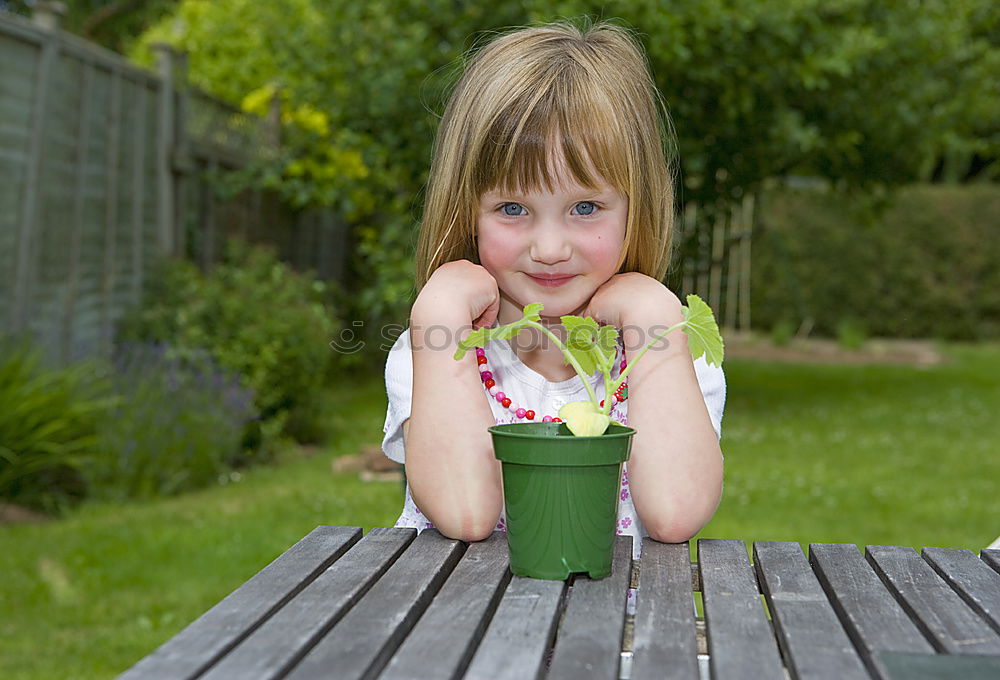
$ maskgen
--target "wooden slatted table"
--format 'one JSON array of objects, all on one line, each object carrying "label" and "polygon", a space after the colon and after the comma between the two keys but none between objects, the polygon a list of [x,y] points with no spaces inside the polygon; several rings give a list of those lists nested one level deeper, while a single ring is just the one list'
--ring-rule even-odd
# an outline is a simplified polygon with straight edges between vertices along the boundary
[{"label": "wooden slatted table", "polygon": [[[641,561],[632,563],[630,537],[617,538],[612,576],[596,581],[580,575],[562,583],[511,576],[504,533],[472,545],[448,539],[436,532],[377,527],[364,536],[359,528],[320,526],[172,639],[120,676],[125,679],[263,678],[428,679],[609,679],[790,678],[851,679],[1000,678],[1000,551],[985,550],[978,556],[967,550],[870,546],[863,553],[853,544],[812,544],[806,557],[798,543],[757,541],[749,555],[743,541],[707,539],[697,541],[697,561],[692,561],[689,545],[644,541]],[[627,614],[627,589],[639,585],[635,615]]]}]

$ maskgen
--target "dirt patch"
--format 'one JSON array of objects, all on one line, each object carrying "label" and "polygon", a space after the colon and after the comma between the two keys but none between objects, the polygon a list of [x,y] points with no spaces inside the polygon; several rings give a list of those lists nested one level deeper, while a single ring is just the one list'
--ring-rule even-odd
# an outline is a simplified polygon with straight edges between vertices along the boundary
[{"label": "dirt patch", "polygon": [[0,525],[38,524],[50,521],[51,518],[47,515],[25,507],[6,503],[0,503]]},{"label": "dirt patch", "polygon": [[859,349],[848,349],[833,340],[821,339],[794,339],[784,346],[776,346],[769,339],[742,333],[730,333],[725,336],[725,353],[727,359],[742,359],[762,361],[809,363],[862,364],[895,364],[929,366],[944,363],[947,359],[937,350],[935,341],[925,340],[869,339]]},{"label": "dirt patch", "polygon": [[341,473],[356,472],[363,481],[380,481],[401,482],[403,478],[403,466],[391,460],[385,456],[380,447],[373,445],[367,445],[362,447],[360,454],[342,456],[334,459],[331,466],[333,473]]}]

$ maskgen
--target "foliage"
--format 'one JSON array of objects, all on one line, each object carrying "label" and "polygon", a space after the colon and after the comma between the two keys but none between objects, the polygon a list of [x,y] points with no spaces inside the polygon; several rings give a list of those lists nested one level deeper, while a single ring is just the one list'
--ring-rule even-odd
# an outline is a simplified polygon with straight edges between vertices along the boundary
[{"label": "foliage", "polygon": [[836,336],[838,344],[842,347],[849,350],[856,350],[862,348],[867,337],[867,333],[863,324],[852,317],[845,317],[838,322],[836,329]]},{"label": "foliage", "polygon": [[[837,4],[813,0],[743,3],[678,0],[665,12],[661,3],[644,2],[632,12],[625,12],[623,3],[603,3],[606,12],[620,13],[648,36],[646,41],[655,78],[668,103],[679,134],[678,149],[687,197],[700,205],[738,197],[770,177],[792,173],[820,175],[847,186],[897,184],[919,178],[943,152],[997,153],[1000,148],[981,137],[982,127],[997,127],[1000,95],[983,84],[996,81],[1000,59],[996,41],[978,33],[980,25],[1000,26],[1000,15],[984,0],[922,2],[918,7],[901,0],[854,0]],[[600,3],[566,3],[597,8]]]},{"label": "foliage", "polygon": [[356,260],[352,276],[357,288],[353,318],[399,321],[412,302],[412,247],[434,134],[449,86],[460,71],[462,53],[503,27],[567,17],[607,17],[636,28],[646,48],[657,86],[667,101],[676,129],[683,202],[695,202],[710,219],[716,203],[736,200],[769,177],[791,173],[819,174],[847,187],[899,184],[936,172],[943,157],[953,166],[987,173],[1000,148],[1000,94],[990,84],[1000,78],[1000,11],[988,0],[932,0],[915,5],[901,0],[851,0],[839,3],[805,0],[736,3],[719,0],[676,0],[667,6],[657,0],[540,0],[458,3],[447,0],[374,0],[364,3],[324,3],[314,0],[263,3],[250,0],[180,0],[175,13],[150,29],[133,49],[134,58],[149,63],[148,43],[164,40],[188,51],[192,83],[258,113],[277,91],[286,128],[284,153],[238,175],[234,181],[275,187],[296,205],[336,205],[354,224]]},{"label": "foliage", "polygon": [[98,426],[114,402],[107,379],[96,363],[85,363],[66,368],[45,367],[38,352],[25,342],[6,341],[0,344],[0,416],[0,499],[49,511],[58,511],[82,499],[87,494],[83,470],[86,457],[96,447]]},{"label": "foliage", "polygon": [[[334,369],[334,355],[329,346],[338,324],[329,305],[326,285],[279,262],[270,250],[231,243],[225,261],[204,274],[188,262],[168,261],[160,273],[149,278],[149,288],[143,304],[121,323],[120,338],[126,342],[167,343],[174,358],[197,361],[205,351],[220,368],[237,373],[252,391],[266,439],[283,430],[292,436],[316,431],[319,427],[306,416],[319,417],[312,406]],[[297,423],[296,431],[288,423]]]},{"label": "foliage", "polygon": [[788,315],[795,315],[794,328],[804,322],[823,336],[939,337],[959,339],[1000,339],[1000,247],[995,236],[1000,224],[1000,190],[990,184],[961,187],[923,185],[903,189],[879,211],[862,198],[851,199],[817,190],[765,192],[760,224],[754,234],[752,280],[752,319],[757,328],[772,328],[789,321]]},{"label": "foliage", "polygon": [[145,498],[176,493],[227,480],[232,466],[245,462],[248,453],[243,446],[244,425],[253,417],[252,393],[240,385],[237,377],[223,373],[207,355],[178,358],[164,345],[131,345],[120,348],[115,363],[114,384],[120,399],[100,427],[97,453],[85,470],[93,497],[105,499]]},{"label": "foliage", "polygon": [[372,320],[372,330],[383,320],[401,318],[413,293],[412,246],[415,221],[410,209],[424,182],[436,120],[425,100],[439,98],[447,74],[428,76],[453,60],[466,47],[465,39],[476,28],[497,27],[520,20],[522,11],[441,0],[404,2],[328,3],[304,0],[275,3],[232,0],[209,3],[186,0],[179,5],[176,15],[151,28],[132,53],[139,62],[152,63],[147,46],[151,41],[164,40],[188,51],[191,82],[247,109],[260,112],[277,87],[282,107],[284,153],[247,170],[234,180],[276,188],[295,205],[335,205],[353,223],[356,259],[350,276],[357,283],[353,318]]}]

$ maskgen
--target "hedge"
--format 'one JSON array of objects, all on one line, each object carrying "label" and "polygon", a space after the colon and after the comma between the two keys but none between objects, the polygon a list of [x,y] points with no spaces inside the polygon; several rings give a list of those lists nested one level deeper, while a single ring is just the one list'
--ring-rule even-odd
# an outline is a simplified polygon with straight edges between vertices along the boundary
[{"label": "hedge", "polygon": [[1000,187],[985,184],[960,186],[920,185],[900,189],[879,209],[868,199],[815,189],[769,191],[763,196],[754,236],[751,290],[753,327],[762,330],[785,326],[810,328],[813,334],[834,336],[847,325],[872,336],[980,340],[1000,338]]}]

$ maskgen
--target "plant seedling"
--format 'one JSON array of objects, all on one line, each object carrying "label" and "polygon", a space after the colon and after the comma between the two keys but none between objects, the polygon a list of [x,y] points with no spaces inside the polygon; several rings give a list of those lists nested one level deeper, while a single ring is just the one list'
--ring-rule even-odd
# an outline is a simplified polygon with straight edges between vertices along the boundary
[{"label": "plant seedling", "polygon": [[674,331],[683,330],[687,336],[689,349],[694,360],[704,355],[708,363],[718,366],[723,362],[724,344],[711,308],[698,295],[687,295],[687,306],[682,307],[684,320],[656,335],[630,362],[621,372],[617,380],[611,378],[619,331],[611,326],[599,326],[593,318],[568,315],[559,318],[567,331],[567,340],[565,344],[540,322],[541,303],[528,304],[524,309],[522,319],[494,328],[482,328],[475,330],[459,343],[453,358],[460,361],[471,348],[485,346],[490,340],[511,338],[524,328],[533,327],[542,331],[559,347],[569,365],[573,367],[587,390],[589,400],[566,403],[557,414],[575,436],[597,436],[604,433],[610,422],[611,399],[605,399],[603,407],[588,380],[598,370],[604,375],[605,395],[614,394],[643,355],[665,336]]}]

